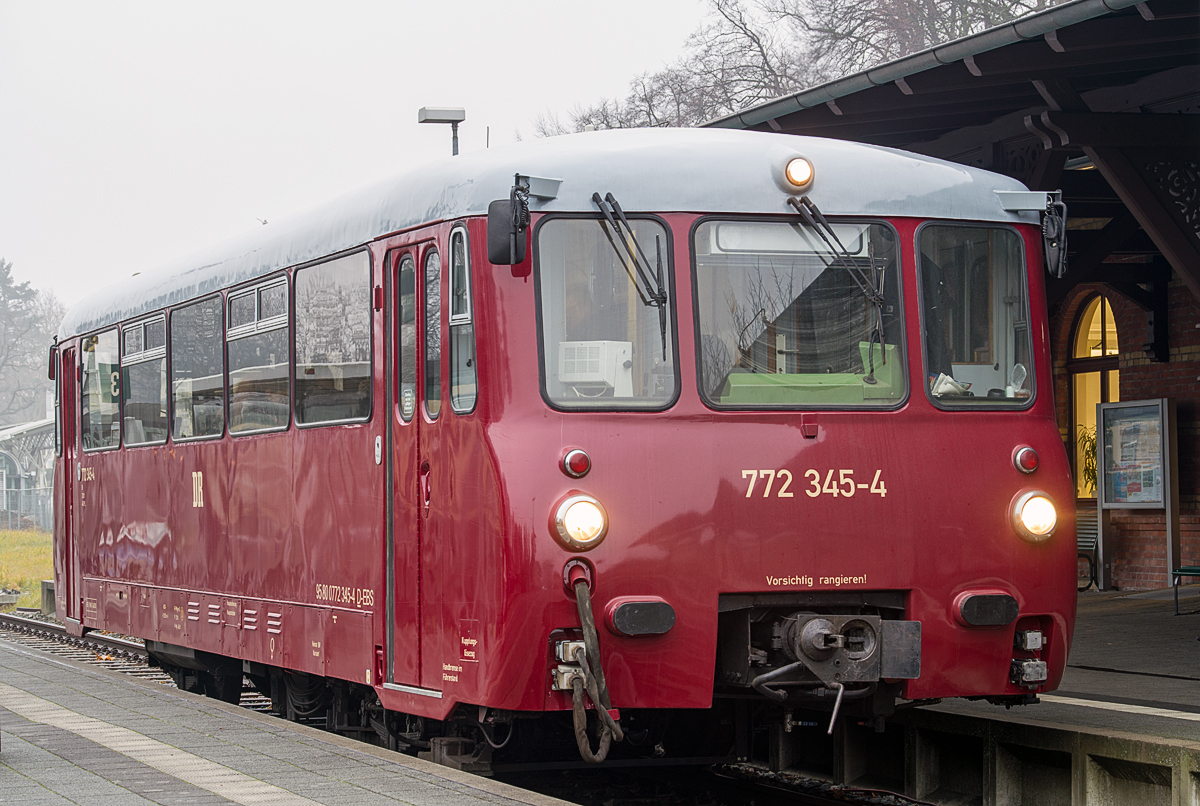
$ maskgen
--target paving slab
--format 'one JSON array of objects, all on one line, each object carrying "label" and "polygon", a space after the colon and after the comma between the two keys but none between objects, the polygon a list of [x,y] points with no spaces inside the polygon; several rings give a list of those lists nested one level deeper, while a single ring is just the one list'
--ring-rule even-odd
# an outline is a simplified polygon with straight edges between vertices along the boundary
[{"label": "paving slab", "polygon": [[446,804],[559,806],[563,801],[462,772],[144,680],[49,655],[21,645],[0,641],[0,805],[61,806],[66,804],[150,806],[212,806],[230,804],[261,806],[344,806],[348,804],[439,806]]}]

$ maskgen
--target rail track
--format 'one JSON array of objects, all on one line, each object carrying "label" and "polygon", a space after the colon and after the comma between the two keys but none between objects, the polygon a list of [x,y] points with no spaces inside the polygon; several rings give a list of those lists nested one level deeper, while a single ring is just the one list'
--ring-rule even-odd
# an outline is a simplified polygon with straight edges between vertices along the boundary
[{"label": "rail track", "polygon": [[[642,806],[650,802],[664,806],[791,806],[798,804],[854,803],[887,806],[914,806],[922,803],[891,793],[831,786],[797,776],[777,775],[749,765],[720,765],[701,771],[691,768],[617,769],[572,770],[569,776],[551,772],[514,773],[497,776],[511,784],[588,806]],[[174,681],[158,668],[148,666],[148,655],[141,640],[92,631],[81,637],[70,636],[61,624],[12,613],[0,613],[0,637],[32,648],[174,688]],[[240,706],[253,710],[270,713],[270,701],[246,685],[241,695]]]},{"label": "rail track", "polygon": [[[149,658],[142,641],[93,631],[81,637],[70,636],[61,624],[11,613],[0,613],[0,633],[3,637],[46,652],[174,688],[175,682],[162,670],[148,665]],[[257,711],[270,711],[270,700],[250,689],[244,687],[239,705]]]}]

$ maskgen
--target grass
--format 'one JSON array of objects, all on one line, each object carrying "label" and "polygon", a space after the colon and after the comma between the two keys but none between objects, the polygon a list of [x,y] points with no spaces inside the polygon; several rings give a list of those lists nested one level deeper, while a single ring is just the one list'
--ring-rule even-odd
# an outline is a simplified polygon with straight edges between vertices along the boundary
[{"label": "grass", "polygon": [[22,593],[15,606],[41,608],[41,580],[53,578],[52,534],[46,532],[27,530],[23,531],[0,531],[0,587],[10,590],[19,589]]}]

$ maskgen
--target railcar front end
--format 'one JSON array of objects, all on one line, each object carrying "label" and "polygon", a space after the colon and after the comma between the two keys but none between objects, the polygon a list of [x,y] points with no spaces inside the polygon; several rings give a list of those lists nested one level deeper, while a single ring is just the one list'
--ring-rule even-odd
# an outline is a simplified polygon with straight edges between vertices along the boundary
[{"label": "railcar front end", "polygon": [[[1065,666],[1074,613],[1071,489],[1052,404],[1043,312],[1040,233],[1036,226],[904,217],[823,217],[808,198],[810,215],[761,216],[730,214],[639,216],[546,216],[532,225],[540,400],[551,413],[514,425],[519,454],[498,453],[501,467],[542,457],[541,472],[514,473],[507,481],[512,501],[533,501],[532,513],[511,528],[538,541],[539,570],[513,576],[542,582],[552,633],[542,653],[551,684],[544,707],[571,709],[579,617],[572,599],[580,582],[592,595],[610,699],[637,726],[647,718],[636,709],[725,707],[732,721],[781,722],[795,710],[846,711],[858,719],[887,717],[899,705],[945,697],[977,697],[1015,705],[1056,687]],[[563,522],[577,500],[583,511],[578,528]]]}]

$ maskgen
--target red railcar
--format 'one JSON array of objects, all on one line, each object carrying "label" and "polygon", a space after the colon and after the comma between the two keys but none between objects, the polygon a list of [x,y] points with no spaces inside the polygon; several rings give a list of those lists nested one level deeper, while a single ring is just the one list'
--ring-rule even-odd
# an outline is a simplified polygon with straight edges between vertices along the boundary
[{"label": "red railcar", "polygon": [[836,703],[863,716],[885,717],[899,700],[968,696],[1020,703],[1059,684],[1075,620],[1073,490],[1055,417],[1043,286],[1041,217],[1049,200],[999,175],[890,150],[827,140],[741,132],[691,130],[585,133],[445,160],[92,296],[67,316],[55,345],[60,457],[56,470],[55,573],[59,616],[76,630],[107,629],[144,637],[154,657],[185,688],[234,699],[246,674],[290,717],[325,716],[331,727],[413,747],[458,736],[450,754],[504,744],[514,756],[572,745],[570,719],[592,719],[614,754],[725,754],[735,738],[702,748],[681,726],[714,711],[747,728],[784,710]]}]

